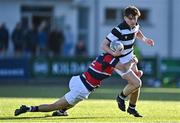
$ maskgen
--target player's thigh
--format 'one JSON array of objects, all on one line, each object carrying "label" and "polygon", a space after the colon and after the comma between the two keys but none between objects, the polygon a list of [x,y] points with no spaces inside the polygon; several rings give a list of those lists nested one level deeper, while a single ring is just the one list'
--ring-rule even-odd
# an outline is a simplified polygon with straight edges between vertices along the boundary
[{"label": "player's thigh", "polygon": [[140,87],[142,82],[141,81],[137,75],[130,69],[129,71],[124,74],[123,74],[122,78],[127,80],[129,84],[131,84],[135,86]]},{"label": "player's thigh", "polygon": [[69,104],[74,105],[83,100],[88,98],[88,97],[90,93],[84,85],[81,80],[79,76],[76,76],[72,77],[69,84],[70,90],[69,92],[65,94],[65,98]]},{"label": "player's thigh", "polygon": [[126,73],[130,68],[131,70],[132,63],[130,62],[123,64],[121,64],[120,62],[114,67],[119,70],[123,73]]}]

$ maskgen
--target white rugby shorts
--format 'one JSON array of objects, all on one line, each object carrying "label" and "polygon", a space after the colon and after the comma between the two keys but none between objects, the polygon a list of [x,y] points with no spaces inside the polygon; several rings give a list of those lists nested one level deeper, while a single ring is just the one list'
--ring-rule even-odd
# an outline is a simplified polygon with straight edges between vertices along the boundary
[{"label": "white rugby shorts", "polygon": [[[127,63],[131,61],[136,57],[132,51],[131,53],[123,57],[120,57],[119,60],[120,63],[123,64]],[[127,73],[131,71],[132,71],[130,67],[129,71],[128,69],[126,73],[125,71],[125,73],[120,70],[115,68],[115,70],[114,68],[115,72],[121,76],[122,76]]]},{"label": "white rugby shorts", "polygon": [[89,91],[88,90],[84,85],[81,80],[79,76],[73,76],[69,82],[69,87],[70,91],[69,92],[65,94],[65,98],[69,104],[74,105],[83,100],[88,98],[88,97],[91,92]]},{"label": "white rugby shorts", "polygon": [[127,63],[132,60],[135,56],[133,52],[133,50],[131,53],[123,57],[120,57],[119,60],[120,63],[123,64]]}]

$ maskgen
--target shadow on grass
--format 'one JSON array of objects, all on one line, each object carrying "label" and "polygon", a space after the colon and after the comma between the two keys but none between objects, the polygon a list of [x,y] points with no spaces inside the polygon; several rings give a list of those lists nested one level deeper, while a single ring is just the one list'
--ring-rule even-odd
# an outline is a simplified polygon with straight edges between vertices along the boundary
[{"label": "shadow on grass", "polygon": [[16,120],[21,119],[37,119],[46,118],[44,117],[0,117],[0,120],[15,120],[18,119]]},{"label": "shadow on grass", "polygon": [[[46,115],[48,116],[36,117],[13,117],[15,116],[11,117],[0,117],[0,122],[2,120],[6,121],[13,120],[27,120],[40,119],[53,120],[51,119],[55,120],[58,119],[56,120],[61,119],[68,119],[66,120],[71,119],[75,119],[73,120],[79,119],[83,119],[81,120],[86,119],[84,120],[91,119],[103,119],[108,117],[100,117],[96,116],[98,117],[93,117],[89,116],[89,117],[86,116],[82,117],[84,116],[80,117],[74,117],[62,116],[58,117],[56,116],[52,116]],[[113,117],[116,118],[121,118],[121,117]],[[123,118],[125,117],[122,117],[122,119]],[[112,118],[111,116],[110,118]]]}]

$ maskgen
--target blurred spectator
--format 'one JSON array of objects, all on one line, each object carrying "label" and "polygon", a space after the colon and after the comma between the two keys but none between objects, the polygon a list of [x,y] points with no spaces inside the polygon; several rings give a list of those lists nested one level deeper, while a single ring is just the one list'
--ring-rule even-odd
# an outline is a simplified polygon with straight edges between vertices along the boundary
[{"label": "blurred spectator", "polygon": [[17,23],[12,33],[12,38],[11,36],[14,45],[15,55],[17,56],[22,55],[23,48],[24,44],[23,37],[23,29],[21,23],[19,23],[21,22]]},{"label": "blurred spectator", "polygon": [[39,28],[38,29],[38,55],[43,56],[47,55],[47,49],[48,35],[48,31],[46,22],[42,22]]},{"label": "blurred spectator", "polygon": [[78,56],[86,56],[87,55],[87,51],[86,46],[84,40],[79,40],[76,45],[75,48],[75,55]]},{"label": "blurred spectator", "polygon": [[35,56],[37,52],[37,48],[38,38],[38,31],[37,30],[33,25],[29,30],[26,36],[26,40],[25,38],[26,42],[26,49],[28,53],[29,56]]},{"label": "blurred spectator", "polygon": [[0,53],[3,53],[0,55],[5,55],[6,51],[7,52],[9,40],[9,32],[7,28],[6,27],[5,23],[2,23],[0,26]]},{"label": "blurred spectator", "polygon": [[63,50],[63,54],[66,56],[72,56],[73,54],[73,46],[75,45],[74,42],[74,36],[72,32],[71,27],[68,25],[65,30],[64,32],[65,38],[65,40]]},{"label": "blurred spectator", "polygon": [[50,52],[50,55],[53,56],[55,55],[56,56],[62,53],[59,51],[62,51],[62,47],[64,42],[64,36],[62,31],[59,31],[57,27],[54,27],[49,34],[48,44]]}]

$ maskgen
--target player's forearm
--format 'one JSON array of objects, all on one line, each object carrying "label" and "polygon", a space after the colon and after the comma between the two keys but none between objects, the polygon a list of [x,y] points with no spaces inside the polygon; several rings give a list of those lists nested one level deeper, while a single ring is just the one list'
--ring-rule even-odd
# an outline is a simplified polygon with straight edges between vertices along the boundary
[{"label": "player's forearm", "polygon": [[101,49],[106,52],[112,55],[113,55],[113,52],[109,47],[110,44],[109,41],[106,39],[105,38],[101,46]]},{"label": "player's forearm", "polygon": [[140,30],[139,30],[136,36],[136,38],[142,41],[142,42],[146,42],[146,38],[147,39]]},{"label": "player's forearm", "polygon": [[140,40],[146,44],[150,46],[154,46],[154,41],[152,39],[148,38],[146,38],[140,30],[139,30],[136,36],[136,38]]}]

